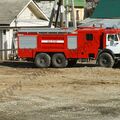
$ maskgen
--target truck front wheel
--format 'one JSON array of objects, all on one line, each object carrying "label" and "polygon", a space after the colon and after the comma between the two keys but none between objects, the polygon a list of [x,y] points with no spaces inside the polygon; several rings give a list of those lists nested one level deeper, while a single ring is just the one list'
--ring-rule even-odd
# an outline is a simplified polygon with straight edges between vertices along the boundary
[{"label": "truck front wheel", "polygon": [[52,59],[52,63],[53,67],[59,68],[63,68],[67,66],[68,65],[68,61],[62,53],[57,53],[53,55]]},{"label": "truck front wheel", "polygon": [[46,53],[40,53],[36,55],[35,60],[35,65],[39,68],[46,68],[50,67],[51,63],[51,57]]},{"label": "truck front wheel", "polygon": [[105,67],[112,68],[113,67],[115,62],[112,56],[108,53],[104,53],[100,54],[100,55],[98,59],[98,63],[101,67]]}]

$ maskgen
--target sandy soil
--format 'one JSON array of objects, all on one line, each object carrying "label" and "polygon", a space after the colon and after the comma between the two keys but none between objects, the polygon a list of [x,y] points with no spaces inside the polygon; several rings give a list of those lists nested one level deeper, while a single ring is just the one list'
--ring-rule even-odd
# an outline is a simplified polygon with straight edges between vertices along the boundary
[{"label": "sandy soil", "polygon": [[71,68],[59,69],[52,68],[46,69],[41,69],[35,68],[33,64],[29,63],[17,62],[1,62],[0,65],[0,120],[120,120],[120,69],[118,68],[109,69],[105,68],[101,68],[95,65],[91,64],[88,65],[84,64],[79,64],[75,67]]}]

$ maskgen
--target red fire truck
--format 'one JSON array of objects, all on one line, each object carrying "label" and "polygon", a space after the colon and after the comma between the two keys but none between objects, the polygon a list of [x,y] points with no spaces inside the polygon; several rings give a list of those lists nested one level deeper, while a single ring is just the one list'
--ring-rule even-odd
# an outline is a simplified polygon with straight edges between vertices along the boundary
[{"label": "red fire truck", "polygon": [[96,63],[103,67],[112,67],[119,61],[120,57],[120,29],[108,28],[104,29],[106,28],[86,27],[82,27],[75,30],[69,29],[65,29],[49,28],[51,29],[46,28],[42,29],[36,28],[32,29],[32,28],[27,29],[29,28],[20,29],[18,33],[18,54],[19,58],[34,61],[35,65],[38,67],[42,68],[46,68],[52,66],[58,68],[67,67],[65,66],[77,64],[76,63],[78,59],[85,60],[96,60]]}]

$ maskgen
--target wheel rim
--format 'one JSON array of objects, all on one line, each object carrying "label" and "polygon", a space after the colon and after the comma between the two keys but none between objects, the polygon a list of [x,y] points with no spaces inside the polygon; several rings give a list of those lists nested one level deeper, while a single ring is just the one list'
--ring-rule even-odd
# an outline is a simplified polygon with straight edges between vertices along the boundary
[{"label": "wheel rim", "polygon": [[47,57],[43,56],[41,58],[40,56],[38,60],[37,58],[37,64],[41,67],[48,67],[49,65]]},{"label": "wheel rim", "polygon": [[108,62],[108,60],[106,59],[102,59],[102,63],[105,64],[109,63]]},{"label": "wheel rim", "polygon": [[63,62],[61,58],[57,58],[56,61],[58,64],[62,64],[62,62]]},{"label": "wheel rim", "polygon": [[110,59],[107,57],[105,56],[101,58],[101,62],[103,66],[109,67],[110,65]]},{"label": "wheel rim", "polygon": [[40,64],[45,64],[46,62],[45,58],[43,58],[39,60],[40,62]]}]

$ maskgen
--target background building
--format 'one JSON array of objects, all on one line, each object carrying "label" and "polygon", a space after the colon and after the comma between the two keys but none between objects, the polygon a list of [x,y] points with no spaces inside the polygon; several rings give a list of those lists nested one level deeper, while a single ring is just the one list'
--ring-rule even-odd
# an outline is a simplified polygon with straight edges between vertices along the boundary
[{"label": "background building", "polygon": [[31,0],[2,0],[4,1],[0,1],[0,34],[0,58],[3,59],[7,59],[9,55],[12,51],[13,48],[16,47],[16,40],[15,42],[16,36],[16,28],[23,27],[37,27],[48,26],[49,22],[49,20],[48,18],[35,2],[34,2]]},{"label": "background building", "polygon": [[[74,8],[75,17],[77,22],[78,22],[84,19],[84,10],[86,10],[84,9],[86,4],[85,0],[74,0],[74,6],[75,8]],[[71,13],[69,13],[69,20],[71,22],[72,21],[72,14]],[[70,2],[69,2],[69,5],[70,5]],[[69,0],[70,1],[70,0]]]}]

